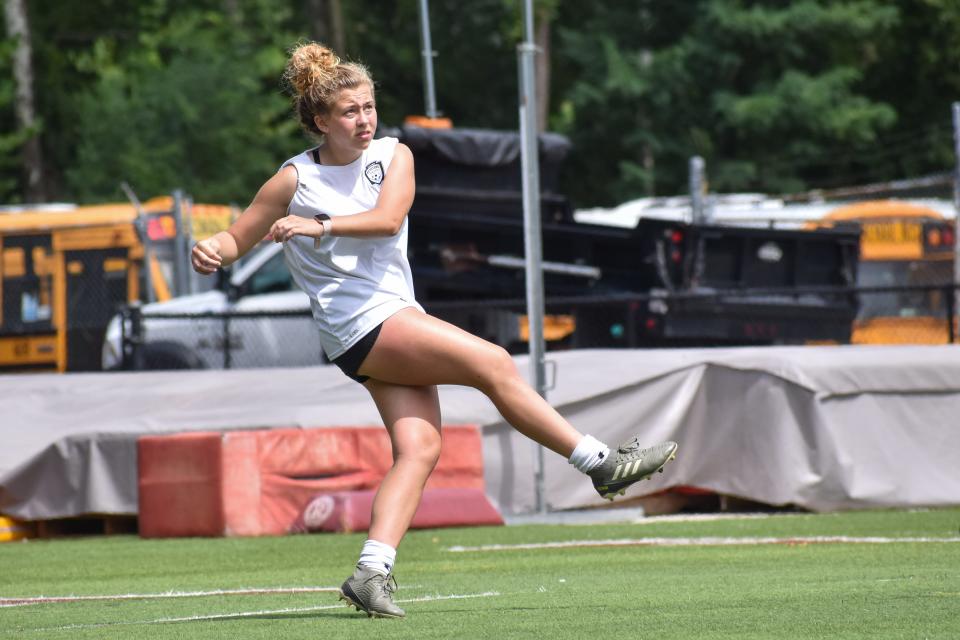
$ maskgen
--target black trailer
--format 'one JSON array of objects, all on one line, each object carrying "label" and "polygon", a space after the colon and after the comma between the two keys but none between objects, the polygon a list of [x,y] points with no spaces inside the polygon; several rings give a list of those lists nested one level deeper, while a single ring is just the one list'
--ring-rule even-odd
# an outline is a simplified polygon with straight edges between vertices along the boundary
[{"label": "black trailer", "polygon": [[[848,290],[855,286],[859,254],[859,233],[854,230],[791,230],[774,228],[695,224],[642,218],[633,229],[578,223],[561,188],[561,165],[571,146],[563,136],[545,133],[540,139],[541,206],[545,292],[549,322],[558,330],[547,332],[549,344],[568,347],[794,344],[813,342],[848,342],[857,307],[856,296]],[[520,139],[517,133],[482,130],[403,128],[388,131],[410,147],[416,162],[417,194],[410,216],[410,255],[418,299],[433,313],[506,346],[519,350],[525,334],[523,217],[520,175]]]}]

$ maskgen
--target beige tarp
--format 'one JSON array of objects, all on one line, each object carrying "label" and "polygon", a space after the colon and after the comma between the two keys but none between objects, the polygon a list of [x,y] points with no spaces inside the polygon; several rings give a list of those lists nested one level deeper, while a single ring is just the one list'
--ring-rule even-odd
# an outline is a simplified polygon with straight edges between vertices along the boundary
[{"label": "beige tarp", "polygon": [[[547,354],[557,365],[558,377],[547,398],[579,429],[612,444],[638,434],[645,443],[672,438],[680,443],[679,459],[662,474],[631,492],[637,495],[684,484],[775,505],[791,504],[817,511],[874,507],[960,505],[960,350],[955,347],[877,347],[847,346],[678,350],[587,350]],[[139,434],[232,428],[311,427],[379,424],[379,416],[364,389],[330,366],[292,369],[0,376],[0,512],[22,518],[43,519],[94,513],[137,513],[135,441]],[[483,426],[487,492],[505,513],[521,513],[533,507],[533,446],[504,423],[487,399],[474,390],[446,386],[440,390],[444,423],[474,423]],[[547,503],[556,510],[604,503],[565,459],[546,453]],[[517,365],[525,372],[527,359],[520,357]]]}]

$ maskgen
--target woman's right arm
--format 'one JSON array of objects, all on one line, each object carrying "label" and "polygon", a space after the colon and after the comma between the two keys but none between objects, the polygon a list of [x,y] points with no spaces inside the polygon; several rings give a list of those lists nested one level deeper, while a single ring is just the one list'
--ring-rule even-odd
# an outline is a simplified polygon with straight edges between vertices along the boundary
[{"label": "woman's right arm", "polygon": [[268,180],[260,189],[251,203],[240,216],[228,229],[196,243],[192,250],[191,261],[194,269],[201,274],[212,274],[219,268],[229,265],[245,254],[266,236],[274,222],[287,214],[288,207],[297,187],[297,173],[294,167],[288,165]]}]

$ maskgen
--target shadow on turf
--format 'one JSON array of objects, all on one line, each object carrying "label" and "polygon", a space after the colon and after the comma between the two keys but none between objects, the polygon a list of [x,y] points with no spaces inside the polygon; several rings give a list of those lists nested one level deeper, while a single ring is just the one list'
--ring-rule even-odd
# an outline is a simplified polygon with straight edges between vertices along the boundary
[{"label": "shadow on turf", "polygon": [[[346,611],[331,611],[296,613],[278,614],[268,614],[245,616],[241,620],[249,620],[253,619],[278,621],[296,619],[314,619],[321,618],[366,620],[370,618],[364,613],[352,610]],[[466,614],[476,612],[471,609],[432,609],[425,611],[415,611],[416,616],[460,614]],[[553,608],[561,609],[565,607],[515,607],[498,608],[498,611],[540,611]],[[229,618],[224,621],[240,620],[242,618]]]},{"label": "shadow on turf", "polygon": [[[243,617],[242,620],[265,620],[278,621],[298,619],[318,619],[322,618],[339,619],[350,619],[365,620],[369,619],[366,613],[356,611],[351,608],[348,612],[345,606],[343,611],[323,611],[298,613],[276,614],[248,615]],[[458,610],[444,610],[443,613],[458,613]],[[227,621],[240,620],[242,618],[228,618]],[[417,615],[421,615],[420,611]]]}]

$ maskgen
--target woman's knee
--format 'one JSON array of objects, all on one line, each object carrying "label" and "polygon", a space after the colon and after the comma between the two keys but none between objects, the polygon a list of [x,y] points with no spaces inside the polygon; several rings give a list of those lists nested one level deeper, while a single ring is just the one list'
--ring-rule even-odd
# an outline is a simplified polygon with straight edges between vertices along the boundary
[{"label": "woman's knee", "polygon": [[440,434],[430,425],[425,428],[409,429],[394,439],[394,452],[395,464],[402,463],[412,463],[431,471],[436,465],[440,455],[442,442]]},{"label": "woman's knee", "polygon": [[494,392],[506,385],[512,385],[522,380],[513,359],[505,349],[491,343],[487,348],[482,366],[479,372],[479,382],[477,386],[480,390],[489,394]]}]

